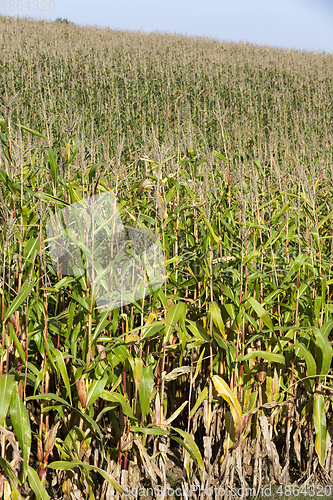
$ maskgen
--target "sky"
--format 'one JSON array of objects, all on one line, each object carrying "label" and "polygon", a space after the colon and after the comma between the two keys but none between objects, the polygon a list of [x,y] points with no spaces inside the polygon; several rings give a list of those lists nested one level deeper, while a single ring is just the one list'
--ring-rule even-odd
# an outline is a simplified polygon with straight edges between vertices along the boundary
[{"label": "sky", "polygon": [[222,41],[248,42],[275,47],[333,53],[333,0],[204,0],[139,0],[4,0],[0,0],[0,13],[4,15],[20,16],[28,16],[39,19],[55,20],[60,17],[81,25],[94,25],[115,29],[151,32],[155,31],[216,38]]}]

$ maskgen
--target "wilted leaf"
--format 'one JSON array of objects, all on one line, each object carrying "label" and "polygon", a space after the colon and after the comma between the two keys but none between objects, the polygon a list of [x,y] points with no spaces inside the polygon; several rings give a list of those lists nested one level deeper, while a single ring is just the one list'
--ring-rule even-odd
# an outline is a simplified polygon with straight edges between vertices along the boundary
[{"label": "wilted leaf", "polygon": [[174,369],[169,373],[165,375],[165,380],[168,381],[174,380],[183,375],[191,372],[191,367],[187,366],[183,366],[183,367],[176,368]]}]

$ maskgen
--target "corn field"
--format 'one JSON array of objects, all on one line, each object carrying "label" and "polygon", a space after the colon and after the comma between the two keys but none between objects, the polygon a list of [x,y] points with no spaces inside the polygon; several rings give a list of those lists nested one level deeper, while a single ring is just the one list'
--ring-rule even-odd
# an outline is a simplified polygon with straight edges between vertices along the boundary
[{"label": "corn field", "polygon": [[[332,368],[333,250],[333,105],[333,56],[176,35],[124,32],[77,25],[0,16],[0,142],[0,243],[1,340],[0,353],[0,499],[82,499],[111,500],[146,498],[265,498],[265,488],[273,488],[272,498],[333,498],[333,372]],[[149,294],[103,312],[98,311],[89,272],[73,275],[53,265],[46,222],[66,208],[95,196],[113,194],[122,220],[131,230],[151,230],[161,242],[164,283]]]}]

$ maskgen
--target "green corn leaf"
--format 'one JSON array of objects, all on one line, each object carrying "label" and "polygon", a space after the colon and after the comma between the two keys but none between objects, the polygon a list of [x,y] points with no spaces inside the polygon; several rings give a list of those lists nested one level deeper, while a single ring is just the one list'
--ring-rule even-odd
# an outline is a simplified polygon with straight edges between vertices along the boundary
[{"label": "green corn leaf", "polygon": [[324,410],[325,402],[324,395],[314,394],[313,411],[313,421],[315,429],[316,434],[315,439],[315,449],[318,455],[321,464],[323,467],[325,458],[327,442],[327,438],[326,415]]},{"label": "green corn leaf", "polygon": [[194,336],[196,338],[201,340],[205,342],[209,342],[210,340],[210,336],[206,330],[198,323],[195,322],[188,319],[186,319],[186,320],[188,324],[188,328]]},{"label": "green corn leaf", "polygon": [[166,203],[168,204],[172,198],[176,195],[176,193],[179,188],[177,185],[174,185],[168,192],[166,196]]},{"label": "green corn leaf", "polygon": [[141,335],[141,340],[144,340],[149,338],[153,336],[157,333],[161,331],[165,325],[165,322],[163,321],[157,321],[159,322],[154,322],[149,325],[149,326],[144,328],[144,332],[142,336]]},{"label": "green corn leaf", "polygon": [[201,369],[202,362],[205,351],[205,346],[202,350],[198,360],[196,363],[196,367],[194,375],[191,382],[193,385]]},{"label": "green corn leaf", "polygon": [[38,256],[39,244],[40,240],[39,237],[35,237],[37,238],[30,238],[26,243],[24,246],[23,251],[24,262],[22,267],[22,271],[24,270],[27,264],[27,263],[31,263],[36,251]]},{"label": "green corn leaf", "polygon": [[26,478],[28,473],[28,469],[31,446],[31,432],[29,415],[27,410],[21,398],[17,387],[17,383],[15,383],[13,388],[11,400],[10,405],[10,411],[11,419],[16,436],[22,451],[23,461],[23,471],[22,469],[23,483]]},{"label": "green corn leaf", "polygon": [[228,161],[228,159],[223,155],[217,151],[214,151],[215,157],[222,160],[223,161],[227,163]]},{"label": "green corn leaf", "polygon": [[165,430],[159,427],[154,426],[150,427],[141,427],[131,426],[130,429],[131,432],[144,433],[142,434],[149,435],[159,435],[168,436],[168,432]]},{"label": "green corn leaf", "polygon": [[40,137],[44,139],[49,140],[47,137],[40,133],[36,131],[25,126],[21,125],[21,128],[26,131],[32,134],[33,135]]},{"label": "green corn leaf", "polygon": [[205,216],[203,212],[203,211],[200,210],[202,214],[202,216],[216,244],[220,244],[221,242],[220,238],[217,236],[212,226]]},{"label": "green corn leaf", "polygon": [[184,440],[187,445],[192,452],[202,472],[203,470],[204,472],[204,467],[203,460],[198,447],[191,435],[182,429],[171,427],[171,429],[178,433]]},{"label": "green corn leaf", "polygon": [[11,400],[13,389],[15,384],[16,384],[14,375],[6,374],[0,377],[0,425],[3,425],[6,417]]},{"label": "green corn leaf", "polygon": [[[227,303],[229,304],[224,304],[225,309],[230,317],[234,321],[236,317],[235,308],[234,304]],[[236,301],[234,297],[231,299],[237,303],[237,299]],[[222,287],[223,289],[223,286]]]},{"label": "green corn leaf", "polygon": [[260,161],[255,159],[254,161],[253,159],[253,162],[258,169],[261,174],[262,175],[264,176],[265,174],[263,168],[260,163]]},{"label": "green corn leaf", "polygon": [[53,185],[55,189],[57,187],[57,183],[58,169],[56,161],[53,153],[51,149],[50,148],[46,148],[46,150],[48,154],[48,159],[50,164],[52,180],[53,180]]},{"label": "green corn leaf", "polygon": [[30,189],[26,187],[24,188],[27,193],[44,200],[44,201],[53,203],[61,207],[70,206],[70,203],[69,203],[43,191],[43,193],[35,192]]},{"label": "green corn leaf", "polygon": [[158,297],[160,300],[164,308],[166,309],[168,308],[168,304],[167,299],[163,291],[161,290],[163,289],[159,289],[158,292]]},{"label": "green corn leaf", "polygon": [[170,338],[171,334],[180,318],[183,317],[185,318],[186,314],[186,304],[182,302],[179,303],[171,306],[167,313],[166,317],[166,321],[167,325],[166,328],[165,343],[167,344]]},{"label": "green corn leaf", "polygon": [[104,454],[103,441],[103,436],[99,426],[97,424],[94,419],[90,417],[87,413],[83,413],[83,412],[76,408],[72,408],[72,412],[73,411],[80,417],[91,431],[91,432],[96,431],[102,443],[102,448]]},{"label": "green corn leaf", "polygon": [[333,323],[332,321],[328,321],[324,323],[324,324],[320,329],[320,330],[325,338],[327,339],[333,327]]},{"label": "green corn leaf", "polygon": [[[102,162],[99,162],[91,166],[86,175],[86,176],[89,175],[89,182],[92,183],[92,181],[95,176],[97,168],[98,168],[102,166],[107,167],[107,165],[106,164]],[[72,161],[72,158],[71,159]]]},{"label": "green corn leaf", "polygon": [[195,414],[197,410],[202,403],[206,398],[208,394],[208,389],[206,386],[201,392],[194,405],[190,412],[190,417],[192,418]]},{"label": "green corn leaf", "polygon": [[237,361],[245,361],[259,357],[264,359],[267,361],[278,363],[285,364],[285,359],[283,355],[273,353],[265,351],[255,351],[243,356],[239,355],[237,358]]},{"label": "green corn leaf", "polygon": [[[184,441],[184,440],[177,436],[171,435],[170,434],[170,438],[180,444],[182,448],[186,451],[188,455],[185,454],[185,458],[184,463],[185,467],[188,477],[190,477],[189,464],[189,457],[191,457],[194,463],[198,463],[197,462],[196,458],[192,451],[189,447]],[[201,471],[200,469],[198,465],[197,464],[200,477],[201,481],[202,479]]]},{"label": "green corn leaf", "polygon": [[102,316],[97,326],[92,335],[91,344],[92,346],[102,331],[111,323],[107,318],[110,313],[109,311],[106,311]]},{"label": "green corn leaf", "polygon": [[87,297],[83,298],[78,294],[73,295],[73,294],[68,293],[68,295],[81,305],[87,312],[90,312],[90,307],[88,303],[91,300]]},{"label": "green corn leaf", "polygon": [[68,160],[67,164],[70,165],[71,165],[74,159],[78,152],[79,148],[78,140],[76,135],[72,138],[73,146],[73,151],[71,155]]},{"label": "green corn leaf", "polygon": [[103,470],[96,466],[88,465],[79,460],[68,461],[56,461],[49,464],[48,468],[52,469],[61,470],[69,470],[78,467],[87,471],[96,471],[120,493],[123,492],[122,488],[116,480],[109,474]]},{"label": "green corn leaf", "polygon": [[10,136],[9,131],[5,120],[3,116],[4,115],[0,115],[0,126],[5,132],[8,137]]},{"label": "green corn leaf", "polygon": [[60,403],[62,405],[67,407],[72,408],[70,404],[67,401],[60,397],[55,394],[51,393],[44,393],[42,394],[41,394],[30,396],[26,398],[26,401],[35,400],[41,400],[56,401]]},{"label": "green corn leaf", "polygon": [[[18,338],[17,337],[12,324],[10,324],[10,340],[14,342],[16,349],[17,349],[23,364],[25,367],[26,359],[26,355],[22,346]],[[1,388],[0,390],[0,395],[1,393]],[[0,413],[1,415],[1,411],[0,409]],[[1,399],[1,395],[0,397]],[[1,423],[1,419],[0,421]]]},{"label": "green corn leaf", "polygon": [[265,309],[261,306],[257,300],[252,297],[250,297],[247,302],[254,310],[262,320],[267,327],[271,330],[274,331],[273,323],[272,322],[269,315]]},{"label": "green corn leaf", "polygon": [[30,284],[27,282],[24,284],[20,292],[13,301],[9,308],[7,310],[5,316],[4,321],[7,321],[13,313],[17,311],[22,303],[23,303],[30,293],[33,288],[35,284],[33,281]]},{"label": "green corn leaf", "polygon": [[316,364],[314,359],[312,355],[305,345],[301,343],[296,343],[286,348],[285,350],[291,350],[295,348],[295,352],[297,356],[304,356],[308,371],[308,375],[312,377],[316,376]]},{"label": "green corn leaf", "polygon": [[144,421],[148,413],[149,409],[151,396],[154,384],[154,377],[151,365],[142,369],[142,374],[141,379],[139,385],[139,393],[140,403],[143,420]]},{"label": "green corn leaf", "polygon": [[131,366],[133,374],[133,378],[135,383],[136,388],[138,389],[142,374],[143,364],[143,360],[140,358],[133,358],[128,360]]},{"label": "green corn leaf", "polygon": [[331,343],[329,341],[318,328],[313,327],[314,334],[316,339],[316,343],[320,348],[322,356],[322,364],[320,372],[316,374],[320,375],[326,375],[330,369],[332,360],[333,350]]},{"label": "green corn leaf", "polygon": [[50,351],[52,353],[53,357],[51,357],[51,360],[54,366],[58,373],[60,373],[65,385],[71,404],[72,404],[71,388],[70,385],[69,379],[65,362],[63,353],[61,353],[58,349],[54,348],[51,348]]},{"label": "green corn leaf", "polygon": [[33,468],[29,466],[28,469],[28,479],[30,487],[38,500],[51,500],[36,472]]},{"label": "green corn leaf", "polygon": [[213,321],[214,323],[219,329],[224,339],[226,340],[224,324],[222,318],[220,310],[216,302],[211,302],[209,306],[209,310],[212,316]]},{"label": "green corn leaf", "polygon": [[106,373],[103,378],[99,379],[100,380],[95,380],[89,385],[87,399],[86,406],[88,407],[91,405],[100,397],[103,390],[108,380],[108,374]]},{"label": "green corn leaf", "polygon": [[134,420],[137,420],[134,416],[126,398],[122,395],[116,392],[113,392],[113,393],[103,390],[100,397],[105,400],[112,402],[118,403],[122,408],[124,414],[130,418]]},{"label": "green corn leaf", "polygon": [[290,268],[288,272],[280,286],[288,285],[291,277],[297,272],[304,263],[306,261],[307,257],[306,255],[300,254],[294,261],[292,265],[290,265]]},{"label": "green corn leaf", "polygon": [[14,183],[13,179],[9,176],[7,174],[3,169],[0,169],[0,181],[4,183],[11,193],[13,194],[17,193],[20,189],[18,185]]},{"label": "green corn leaf", "polygon": [[256,250],[254,250],[248,254],[244,259],[242,262],[242,265],[245,266],[249,261],[255,257],[259,256],[260,254],[260,252]]}]

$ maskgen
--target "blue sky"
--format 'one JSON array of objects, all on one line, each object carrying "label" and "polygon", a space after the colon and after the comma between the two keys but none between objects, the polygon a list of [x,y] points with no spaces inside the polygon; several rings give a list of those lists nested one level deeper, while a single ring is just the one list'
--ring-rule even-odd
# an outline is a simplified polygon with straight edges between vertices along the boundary
[{"label": "blue sky", "polygon": [[166,1],[146,0],[30,0],[30,11],[25,8],[19,12],[19,3],[25,6],[29,0],[14,0],[11,4],[11,12],[7,1],[7,10],[0,9],[0,13],[7,15],[28,15],[32,17],[53,20],[60,17],[82,25],[95,25],[117,29],[127,29],[148,32],[155,31],[212,37],[229,41],[247,41],[263,45],[310,50],[320,52],[333,53],[333,0],[232,0],[205,0],[170,0]]}]

